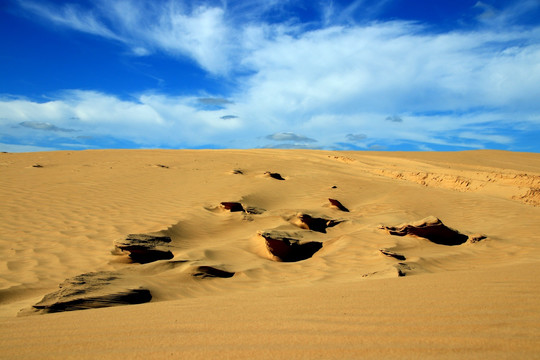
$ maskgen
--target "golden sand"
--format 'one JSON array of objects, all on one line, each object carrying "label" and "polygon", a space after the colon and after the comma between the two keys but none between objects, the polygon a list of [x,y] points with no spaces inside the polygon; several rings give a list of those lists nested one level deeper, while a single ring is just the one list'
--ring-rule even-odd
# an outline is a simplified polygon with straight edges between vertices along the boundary
[{"label": "golden sand", "polygon": [[[540,358],[540,154],[476,151],[445,153],[340,152],[292,150],[107,150],[97,151],[0,154],[0,358],[71,358],[84,359],[107,358],[293,358]],[[153,241],[150,252],[135,243]]]}]

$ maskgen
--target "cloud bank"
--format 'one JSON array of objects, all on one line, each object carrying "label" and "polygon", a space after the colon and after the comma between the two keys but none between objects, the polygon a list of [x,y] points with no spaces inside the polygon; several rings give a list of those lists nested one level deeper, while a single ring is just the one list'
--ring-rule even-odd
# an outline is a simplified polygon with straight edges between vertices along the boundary
[{"label": "cloud bank", "polygon": [[[216,2],[196,3],[169,1],[162,5],[147,1],[97,1],[95,6],[89,6],[20,0],[18,5],[29,14],[66,29],[85,33],[127,47],[133,55],[150,57],[157,53],[189,59],[212,76],[235,83],[225,94],[181,95],[159,93],[153,88],[123,100],[112,93],[97,92],[90,89],[67,90],[46,101],[7,97],[0,100],[0,128],[12,142],[25,136],[24,131],[34,129],[50,130],[63,136],[50,146],[77,140],[66,136],[69,128],[93,138],[113,138],[135,147],[252,147],[267,146],[262,140],[311,143],[313,147],[332,149],[366,149],[410,144],[411,149],[440,148],[472,149],[490,147],[527,150],[528,145],[515,140],[526,133],[540,130],[540,27],[514,25],[524,8],[537,6],[535,2],[523,1],[519,7],[498,8],[479,1],[472,10],[478,13],[476,25],[465,29],[434,31],[422,23],[396,20],[354,22],[353,15],[364,3],[358,0],[345,8],[319,7],[320,19],[309,24],[293,19],[274,21],[267,16],[270,11],[287,13],[287,7],[280,2],[246,1],[242,5]],[[81,146],[94,147],[95,143],[78,140]],[[381,9],[372,6],[370,11],[375,13]]]}]

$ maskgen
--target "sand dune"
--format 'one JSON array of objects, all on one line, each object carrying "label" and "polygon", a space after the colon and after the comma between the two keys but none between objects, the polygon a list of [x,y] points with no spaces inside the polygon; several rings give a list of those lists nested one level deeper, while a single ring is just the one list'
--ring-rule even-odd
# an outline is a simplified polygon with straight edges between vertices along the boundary
[{"label": "sand dune", "polygon": [[396,153],[275,150],[166,151],[162,150],[100,151],[0,154],[0,212],[2,217],[0,244],[0,351],[6,358],[113,357],[158,358],[173,356],[236,358],[320,358],[395,357],[491,358],[540,357],[540,284],[537,278],[540,259],[540,155],[486,150],[452,153]]}]

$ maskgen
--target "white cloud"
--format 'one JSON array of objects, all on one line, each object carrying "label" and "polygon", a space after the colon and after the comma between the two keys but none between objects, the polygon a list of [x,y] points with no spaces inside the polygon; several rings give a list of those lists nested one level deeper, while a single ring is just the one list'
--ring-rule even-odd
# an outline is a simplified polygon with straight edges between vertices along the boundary
[{"label": "white cloud", "polygon": [[[231,94],[176,96],[156,93],[150,90],[129,101],[119,99],[113,95],[84,90],[68,91],[50,102],[38,103],[27,100],[5,100],[0,102],[0,121],[6,124],[28,121],[47,122],[59,127],[79,129],[89,134],[113,134],[137,143],[194,146],[209,144],[234,147],[257,147],[267,134],[280,134],[285,129],[329,148],[342,141],[360,141],[367,147],[377,143],[405,141],[468,147],[481,147],[487,143],[512,144],[513,134],[495,132],[519,126],[523,129],[539,127],[540,69],[540,27],[482,27],[476,29],[433,33],[418,23],[396,21],[355,24],[347,21],[362,5],[362,1],[355,1],[347,8],[328,6],[322,10],[321,26],[308,29],[293,21],[278,23],[265,22],[262,14],[283,5],[256,0],[218,6],[201,5],[190,7],[184,2],[168,1],[159,5],[143,1],[102,1],[92,10],[67,5],[59,6],[19,0],[27,9],[57,24],[126,44],[134,54],[142,57],[158,50],[176,56],[187,56],[210,73],[227,76],[237,73],[244,74]],[[514,19],[535,2],[525,1],[521,8],[493,9],[479,2],[476,7],[486,16],[498,17],[497,24]],[[390,121],[384,121],[390,114],[401,114]],[[403,118],[407,120],[399,124],[391,124]]]},{"label": "white cloud", "polygon": [[[224,121],[219,117],[227,115],[221,110],[201,110],[196,107],[197,99],[193,97],[176,97],[147,93],[131,100],[121,100],[114,96],[97,92],[76,90],[78,91],[66,91],[57,99],[42,103],[34,102],[30,100],[0,100],[0,127],[4,128],[6,134],[14,136],[22,135],[28,136],[27,131],[40,129],[61,132],[58,136],[72,136],[72,138],[110,136],[125,139],[143,146],[155,144],[164,144],[170,146],[196,146],[207,143],[218,143],[225,133],[234,134],[242,121],[237,117]],[[78,130],[73,135],[65,134],[70,129]]]},{"label": "white cloud", "polygon": [[9,144],[3,143],[0,142],[0,151],[7,152],[19,153],[20,152],[31,152],[52,151],[57,150],[57,148],[53,147],[34,146],[30,145]]},{"label": "white cloud", "polygon": [[520,0],[518,1],[513,1],[502,4],[493,5],[488,1],[479,1],[472,7],[479,11],[478,19],[491,27],[503,28],[518,22],[520,18],[525,17],[530,14],[534,14],[540,7],[540,3],[536,0]]},{"label": "white cloud", "polygon": [[91,12],[86,9],[81,8],[73,4],[66,4],[61,7],[52,6],[46,2],[27,1],[19,0],[19,3],[24,9],[37,14],[57,24],[72,28],[84,32],[115,40],[124,41],[121,37],[116,34],[110,29]]},{"label": "white cloud", "polygon": [[152,50],[159,50],[174,55],[186,56],[191,58],[207,71],[218,74],[227,74],[231,66],[231,56],[237,49],[233,27],[226,23],[223,8],[199,5],[189,11],[183,2],[172,0],[154,3],[147,1],[136,2],[127,0],[117,1],[99,1],[94,9],[86,9],[70,4],[58,5],[48,2],[36,2],[32,0],[18,0],[23,8],[56,24],[123,43],[130,47],[133,54],[139,56],[149,55]]}]

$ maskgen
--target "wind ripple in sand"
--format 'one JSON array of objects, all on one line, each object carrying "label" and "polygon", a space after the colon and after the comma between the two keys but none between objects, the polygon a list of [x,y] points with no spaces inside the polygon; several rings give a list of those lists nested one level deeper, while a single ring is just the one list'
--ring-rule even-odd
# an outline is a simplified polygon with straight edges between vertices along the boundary
[{"label": "wind ripple in sand", "polygon": [[[3,199],[17,199],[6,203],[6,231],[18,241],[16,249],[27,246],[41,253],[36,264],[17,254],[3,265],[3,279],[12,280],[23,273],[41,275],[21,281],[21,289],[28,283],[38,284],[50,273],[49,282],[40,289],[37,284],[29,293],[35,297],[41,289],[58,283],[66,271],[78,272],[114,269],[123,280],[81,289],[91,301],[123,292],[127,289],[145,288],[155,301],[212,295],[225,292],[322,282],[349,282],[367,278],[393,277],[431,272],[468,269],[475,266],[489,266],[532,255],[532,240],[528,247],[511,243],[516,230],[528,236],[532,232],[521,227],[522,204],[510,204],[516,212],[505,215],[509,196],[523,196],[518,200],[534,202],[539,187],[536,175],[510,170],[499,171],[445,170],[442,166],[419,162],[401,162],[393,159],[355,154],[345,158],[317,154],[274,158],[263,153],[230,159],[229,152],[211,163],[197,154],[171,153],[168,158],[157,160],[152,153],[144,163],[167,164],[168,168],[133,164],[131,155],[118,152],[92,162],[89,168],[75,160],[71,167],[43,160],[44,168],[23,170],[41,173],[39,181],[31,181],[35,175],[27,176],[28,189],[12,186],[9,191],[0,189]],[[393,230],[410,236],[393,236],[376,228],[380,222],[395,224],[420,214],[436,213],[458,226],[461,239],[446,247],[421,237],[427,225]],[[111,240],[132,232],[167,237],[171,240],[145,248],[147,253],[157,249],[167,254],[166,258],[137,259],[137,249],[125,247],[118,257],[108,255]],[[268,167],[290,175],[280,182],[261,178]],[[467,235],[469,229],[485,228],[492,241],[478,241],[482,238]],[[434,187],[466,190],[461,192],[433,190]],[[424,186],[410,186],[403,178],[410,182],[425,182]],[[233,176],[218,176],[242,168]],[[132,178],[125,176],[126,171],[138,174]],[[59,254],[52,262],[50,254]],[[213,209],[205,204],[217,204]],[[532,215],[525,214],[528,223]],[[82,153],[78,156],[97,155]],[[505,226],[497,225],[504,220]]]},{"label": "wind ripple in sand", "polygon": [[[243,205],[236,203],[220,203],[225,210],[238,209],[222,219],[219,213],[210,212],[205,215],[214,221],[213,226],[198,230],[200,251],[184,244],[185,238],[193,236],[188,225],[189,221],[181,222],[154,235],[133,234],[121,241],[115,241],[115,247],[129,254],[133,261],[142,264],[128,266],[113,273],[107,272],[83,274],[64,282],[59,290],[46,296],[29,310],[22,311],[20,315],[87,309],[91,308],[134,304],[152,300],[154,291],[164,291],[156,285],[172,278],[177,285],[185,288],[187,295],[214,288],[218,279],[229,282],[236,278],[246,286],[256,286],[256,282],[266,277],[257,276],[246,283],[246,276],[255,271],[288,272],[292,269],[280,269],[277,264],[269,268],[265,263],[268,259],[286,263],[299,263],[299,269],[321,266],[333,257],[333,249],[344,235],[335,236],[326,232],[327,228],[332,228],[346,220],[334,220],[324,217],[317,217],[301,213],[289,219],[274,215],[258,216],[255,220],[247,221],[236,213],[243,213]],[[396,227],[382,226],[389,234],[402,236],[409,235],[426,238],[436,244],[457,245],[464,243],[469,237],[447,227],[437,218],[429,217],[421,221]],[[357,275],[362,277],[383,276],[404,276],[412,271],[421,271],[421,266],[413,261],[404,262],[407,257],[390,249],[376,249],[385,257],[363,254],[372,270]],[[273,230],[260,231],[254,239],[267,250],[267,255],[256,251],[250,243],[248,234],[244,240],[228,237],[225,231],[219,231],[221,223],[231,221],[249,224],[248,228],[254,229],[257,222],[268,223],[268,219],[277,225]],[[205,238],[217,234],[222,237],[223,243],[212,250],[205,248]],[[189,276],[201,279],[213,278],[212,283],[193,283],[189,281]],[[302,232],[285,230],[292,225],[303,228]],[[169,254],[166,259],[154,256],[156,251]],[[354,232],[356,225],[352,224],[344,232]],[[149,287],[143,288],[140,283],[146,283]],[[395,247],[400,248],[399,243],[395,243]]]}]

